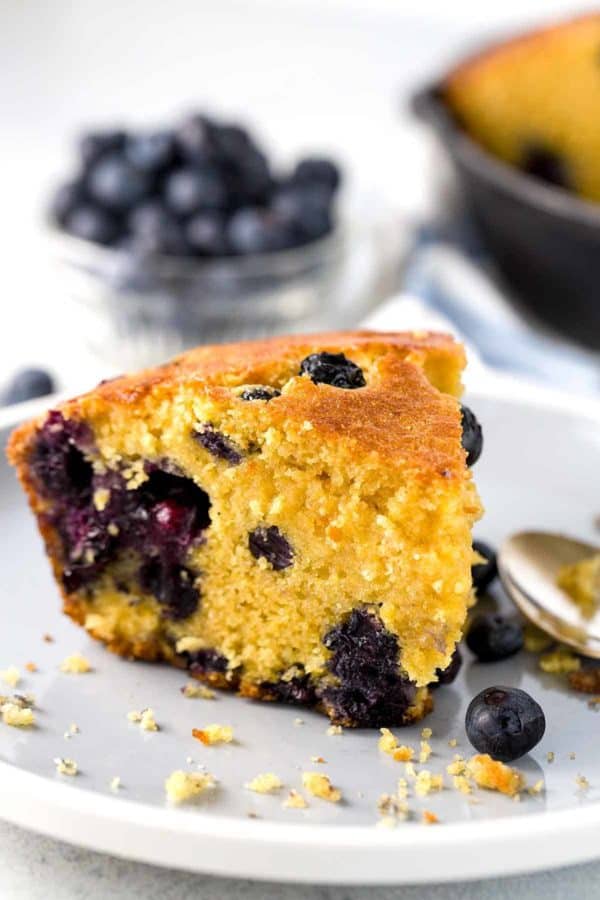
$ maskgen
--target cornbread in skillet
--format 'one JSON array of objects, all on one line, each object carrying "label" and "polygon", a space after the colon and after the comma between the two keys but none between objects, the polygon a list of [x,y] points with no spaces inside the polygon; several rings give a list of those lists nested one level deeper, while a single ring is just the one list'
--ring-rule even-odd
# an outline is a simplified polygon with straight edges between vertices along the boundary
[{"label": "cornbread in skillet", "polygon": [[442,86],[443,95],[449,107],[471,136],[492,154],[513,165],[592,200],[600,201],[600,122],[597,112],[600,107],[600,14],[596,13],[537,30],[495,46],[466,61],[448,75]]},{"label": "cornbread in skillet", "polygon": [[377,726],[404,723],[420,718],[432,707],[428,686],[449,663],[462,629],[471,592],[472,524],[482,511],[461,443],[460,391],[465,351],[448,336],[428,333],[378,333],[365,331],[282,338],[194,349],[162,367],[107,382],[15,431],[8,450],[36,516],[68,614],[118,654],[186,666],[195,677],[247,696],[317,706],[340,724]]}]

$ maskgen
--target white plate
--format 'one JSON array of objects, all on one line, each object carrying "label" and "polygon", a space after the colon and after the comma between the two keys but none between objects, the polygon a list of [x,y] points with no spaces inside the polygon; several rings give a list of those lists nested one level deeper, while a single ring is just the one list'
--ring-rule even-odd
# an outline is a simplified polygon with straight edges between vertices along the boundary
[{"label": "white plate", "polygon": [[[556,677],[540,673],[527,653],[500,664],[480,665],[467,658],[456,684],[438,692],[435,711],[425,723],[433,729],[431,771],[443,771],[454,752],[470,754],[463,723],[466,704],[476,692],[492,684],[520,685],[536,697],[546,711],[547,731],[542,743],[519,765],[531,784],[544,776],[546,792],[519,802],[481,790],[476,805],[452,788],[410,803],[415,818],[391,830],[376,827],[376,800],[383,791],[393,791],[404,767],[378,752],[376,732],[350,730],[337,737],[326,736],[327,719],[296,708],[253,703],[223,694],[214,701],[184,699],[178,691],[186,676],[170,668],[127,662],[109,654],[58,613],[59,603],[38,538],[12,474],[3,463],[0,469],[2,555],[0,602],[4,612],[0,635],[0,668],[35,661],[40,671],[26,675],[19,689],[36,693],[39,727],[26,732],[0,725],[0,816],[23,826],[91,848],[162,865],[240,877],[328,883],[403,883],[475,878],[564,865],[600,856],[600,756],[596,750],[600,721],[582,697],[567,692]],[[512,530],[543,527],[594,540],[594,519],[600,511],[597,487],[600,455],[600,405],[499,380],[469,400],[483,422],[487,444],[476,474],[488,512],[477,533],[495,543]],[[312,799],[308,810],[282,809],[282,796],[258,796],[242,788],[257,772],[274,771],[291,787],[300,787],[301,771],[321,768],[342,790],[346,802],[338,806]],[[174,768],[193,768],[187,758],[206,765],[221,782],[213,797],[186,808],[168,808],[164,795],[164,779]],[[239,744],[205,748],[191,738],[191,728],[212,722],[232,724]],[[61,659],[79,649],[93,662],[94,673],[70,677],[57,671]],[[128,710],[153,707],[162,731],[148,734],[126,720]],[[82,772],[74,778],[56,774],[53,757],[73,757]],[[442,824],[426,828],[419,820],[425,807],[438,814]],[[401,739],[418,746],[420,725],[403,730]],[[124,788],[115,796],[107,786],[113,776],[120,775]],[[574,780],[579,773],[587,776],[591,788],[582,794]],[[63,735],[72,721],[81,732],[67,741]],[[0,425],[8,426],[15,413],[3,412]],[[309,759],[321,754],[328,762],[320,766]],[[41,640],[46,631],[55,636],[54,644]],[[451,737],[459,738],[456,750],[446,744]],[[554,751],[555,762],[547,763],[546,752]]]}]

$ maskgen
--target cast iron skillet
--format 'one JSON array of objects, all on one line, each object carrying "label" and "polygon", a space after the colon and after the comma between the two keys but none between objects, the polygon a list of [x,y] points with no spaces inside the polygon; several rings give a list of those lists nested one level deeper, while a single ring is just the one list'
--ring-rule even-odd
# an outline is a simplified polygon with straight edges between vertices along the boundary
[{"label": "cast iron skillet", "polygon": [[438,84],[419,92],[412,100],[413,109],[419,118],[432,125],[452,163],[465,201],[478,225],[487,247],[499,268],[524,305],[541,319],[561,332],[595,349],[600,349],[600,206],[583,200],[565,190],[555,187],[506,164],[481,148],[461,129],[443,100]]}]

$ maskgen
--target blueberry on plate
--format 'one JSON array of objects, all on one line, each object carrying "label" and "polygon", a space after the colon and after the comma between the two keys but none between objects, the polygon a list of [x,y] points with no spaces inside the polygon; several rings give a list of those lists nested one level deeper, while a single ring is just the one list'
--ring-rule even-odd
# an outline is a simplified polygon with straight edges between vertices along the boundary
[{"label": "blueberry on plate", "polygon": [[225,216],[217,210],[205,210],[196,214],[186,223],[185,232],[188,245],[194,253],[204,256],[217,256],[226,255],[229,251],[229,244],[227,238]]},{"label": "blueberry on plate", "polygon": [[148,175],[138,170],[122,155],[114,153],[100,159],[90,170],[88,178],[88,187],[90,195],[100,204],[113,211],[122,212],[128,211],[148,194],[151,184]]},{"label": "blueberry on plate", "polygon": [[86,203],[76,207],[67,217],[64,224],[65,230],[71,234],[82,239],[102,244],[111,244],[119,237],[121,230],[120,222],[109,213],[98,207]]},{"label": "blueberry on plate", "polygon": [[53,379],[49,373],[41,369],[27,368],[16,372],[0,396],[0,405],[10,405],[26,401],[31,399],[48,395],[55,390]]},{"label": "blueberry on plate", "polygon": [[138,169],[145,172],[155,173],[166,168],[174,158],[175,148],[174,135],[168,131],[158,131],[129,136],[125,145],[125,154],[130,163]]},{"label": "blueberry on plate", "polygon": [[63,184],[55,191],[50,203],[50,216],[59,224],[64,226],[68,217],[78,205],[85,201],[85,192],[83,182],[78,179]]},{"label": "blueberry on plate", "polygon": [[462,445],[467,454],[467,465],[470,467],[474,465],[480,457],[483,446],[483,435],[481,426],[473,412],[466,405],[461,404],[462,426]]},{"label": "blueberry on plate", "polygon": [[126,141],[126,133],[121,130],[110,130],[102,132],[92,132],[84,135],[80,138],[79,147],[80,156],[83,163],[86,168],[94,164],[102,157],[109,153],[121,151]]},{"label": "blueberry on plate", "polygon": [[486,590],[496,577],[498,573],[497,565],[496,554],[492,547],[486,543],[481,541],[473,541],[473,549],[487,561],[484,563],[472,565],[471,572],[473,585],[476,595],[480,595]]},{"label": "blueberry on plate", "polygon": [[354,389],[364,387],[366,383],[363,373],[360,367],[350,360],[342,353],[336,354],[325,352],[311,354],[301,362],[300,374],[307,374],[314,384],[322,383],[345,389]]},{"label": "blueberry on plate", "polygon": [[467,710],[465,721],[467,737],[475,749],[503,762],[511,762],[525,755],[539,743],[545,731],[545,716],[539,704],[526,692],[517,688],[494,686],[481,691],[471,702]]},{"label": "blueberry on plate", "polygon": [[165,184],[165,200],[168,207],[174,214],[185,217],[204,209],[217,209],[225,207],[227,203],[227,191],[219,170],[212,166],[204,166],[200,168],[183,167],[174,171],[168,175]]},{"label": "blueberry on plate", "polygon": [[436,671],[437,681],[431,683],[430,688],[436,688],[442,685],[448,685],[454,682],[462,666],[462,655],[458,646],[456,646],[451,658],[450,662],[445,669],[437,669]]},{"label": "blueberry on plate", "polygon": [[296,229],[293,224],[284,216],[278,212],[257,207],[246,207],[234,212],[228,224],[228,239],[233,252],[239,254],[267,253],[291,248],[297,245],[298,241]]},{"label": "blueberry on plate", "polygon": [[483,613],[474,617],[466,635],[466,643],[468,647],[477,657],[479,661],[483,663],[501,661],[519,652],[523,646],[523,630],[520,624],[497,613]]},{"label": "blueberry on plate", "polygon": [[297,183],[302,183],[321,184],[327,187],[332,192],[338,188],[341,178],[340,170],[335,163],[329,159],[318,157],[308,157],[299,161],[295,168],[292,178]]}]

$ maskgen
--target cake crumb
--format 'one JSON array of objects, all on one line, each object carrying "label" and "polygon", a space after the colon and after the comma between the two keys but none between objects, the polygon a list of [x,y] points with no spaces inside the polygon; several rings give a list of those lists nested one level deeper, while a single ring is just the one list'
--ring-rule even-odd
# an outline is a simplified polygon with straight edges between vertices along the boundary
[{"label": "cake crumb", "polygon": [[191,681],[181,688],[181,692],[185,698],[215,699],[215,692],[200,682],[195,681]]},{"label": "cake crumb", "polygon": [[297,717],[293,720],[293,724],[296,726],[300,726],[304,724],[304,720],[302,718],[298,717]]},{"label": "cake crumb", "polygon": [[555,759],[555,755],[553,751],[548,751],[546,755],[547,762],[549,763],[553,763]]},{"label": "cake crumb", "polygon": [[311,755],[310,760],[312,763],[325,764],[326,760],[321,756],[312,756]]},{"label": "cake crumb", "polygon": [[25,707],[13,702],[6,702],[0,707],[2,712],[2,719],[4,723],[10,726],[24,728],[33,726],[35,723],[35,717],[31,708],[26,706]]},{"label": "cake crumb", "polygon": [[382,793],[378,799],[377,804],[377,810],[382,818],[391,818],[395,821],[399,819],[407,819],[409,813],[408,806],[404,797],[387,793]]},{"label": "cake crumb", "polygon": [[421,738],[424,740],[428,740],[432,737],[433,733],[431,728],[429,727],[424,727],[421,731]]},{"label": "cake crumb", "polygon": [[20,672],[18,668],[14,666],[11,666],[6,669],[0,671],[0,679],[8,685],[12,687],[16,687],[20,681],[21,677]]},{"label": "cake crumb", "polygon": [[78,653],[74,653],[64,659],[60,666],[60,671],[69,674],[84,674],[90,672],[92,669],[91,665],[87,659],[82,655]]},{"label": "cake crumb", "polygon": [[109,783],[110,790],[116,792],[120,789],[122,785],[120,776],[114,776]]},{"label": "cake crumb", "polygon": [[57,757],[53,761],[56,767],[56,771],[60,774],[70,776],[74,776],[78,774],[78,765],[73,759]]},{"label": "cake crumb", "polygon": [[576,754],[574,751],[570,751],[568,755],[570,760],[575,760],[576,758]]},{"label": "cake crumb", "polygon": [[154,716],[154,711],[150,708],[146,708],[140,711],[130,711],[127,715],[128,720],[139,725],[140,729],[146,731],[158,731],[160,730]]},{"label": "cake crumb", "polygon": [[446,768],[447,773],[452,776],[459,776],[464,774],[466,770],[467,765],[466,761],[463,757],[456,753],[453,760]]},{"label": "cake crumb", "polygon": [[403,778],[398,779],[397,794],[400,799],[406,799],[408,796],[409,790],[408,786],[408,782]]},{"label": "cake crumb", "polygon": [[44,633],[42,637],[43,641],[47,643],[53,643],[54,639],[52,635],[48,633]]},{"label": "cake crumb", "polygon": [[587,791],[590,786],[588,779],[583,775],[580,774],[576,776],[575,781],[578,789],[582,791]]},{"label": "cake crumb", "polygon": [[455,748],[458,744],[458,739],[456,738],[452,738],[447,741],[449,748]]},{"label": "cake crumb", "polygon": [[549,649],[554,642],[553,638],[535,625],[529,623],[523,628],[524,648],[527,652],[537,653],[541,653]]},{"label": "cake crumb", "polygon": [[277,792],[283,787],[283,783],[279,777],[272,772],[260,774],[256,776],[249,782],[244,785],[246,789],[253,791],[260,794],[268,794]]},{"label": "cake crumb", "polygon": [[29,673],[34,673],[38,671],[38,666],[33,662],[28,662],[25,664],[25,668]]},{"label": "cake crumb", "polygon": [[223,743],[231,743],[234,737],[232,727],[215,723],[208,725],[201,729],[196,728],[192,729],[192,736],[207,746]]},{"label": "cake crumb", "polygon": [[427,762],[432,753],[432,749],[428,742],[423,739],[420,743],[419,763],[423,763]]},{"label": "cake crumb", "polygon": [[214,787],[216,783],[214,777],[210,773],[188,772],[181,770],[174,770],[165,781],[165,788],[169,801],[178,804],[189,800]]},{"label": "cake crumb", "polygon": [[493,758],[488,754],[476,754],[466,763],[466,774],[472,778],[478,786],[491,790],[495,790],[512,797],[519,793],[525,786],[524,778],[520,772]]},{"label": "cake crumb", "polygon": [[594,666],[582,670],[569,673],[568,679],[570,686],[576,691],[591,694],[600,694],[600,666]]},{"label": "cake crumb", "polygon": [[304,797],[299,792],[294,789],[291,789],[287,797],[283,803],[283,807],[286,808],[302,809],[307,808],[308,804]]},{"label": "cake crumb", "polygon": [[557,648],[542,654],[539,658],[538,665],[543,672],[554,674],[569,674],[579,670],[581,666],[581,660],[571,649],[563,645]]},{"label": "cake crumb", "polygon": [[94,491],[92,499],[94,507],[101,513],[106,507],[110,499],[110,491],[105,488],[99,488]]},{"label": "cake crumb", "polygon": [[330,725],[326,730],[326,734],[329,736],[334,736],[343,734],[343,729],[341,725]]},{"label": "cake crumb", "polygon": [[599,706],[600,708],[600,696],[596,696],[589,699],[588,700],[587,705],[589,709],[596,710]]},{"label": "cake crumb", "polygon": [[415,782],[415,792],[417,796],[426,796],[432,792],[441,790],[443,787],[443,775],[439,774],[434,774],[425,768],[417,774]]},{"label": "cake crumb", "polygon": [[535,782],[533,786],[527,788],[527,793],[532,796],[539,795],[544,789],[545,785],[543,779],[539,779],[539,780]]},{"label": "cake crumb", "polygon": [[466,795],[472,793],[472,788],[470,782],[466,776],[461,774],[462,775],[455,775],[453,778],[453,785],[455,789],[462,793]]},{"label": "cake crumb", "polygon": [[332,786],[329,777],[320,773],[312,772],[304,772],[302,775],[302,781],[303,785],[313,796],[335,803],[341,801],[341,794],[340,790]]},{"label": "cake crumb", "polygon": [[428,825],[437,824],[439,823],[439,819],[437,815],[431,811],[425,809],[422,814],[422,819],[424,824]]}]

